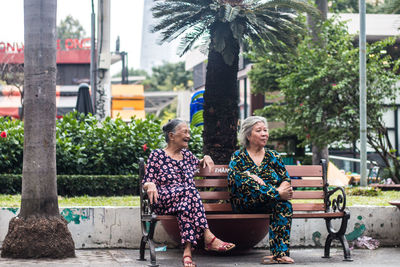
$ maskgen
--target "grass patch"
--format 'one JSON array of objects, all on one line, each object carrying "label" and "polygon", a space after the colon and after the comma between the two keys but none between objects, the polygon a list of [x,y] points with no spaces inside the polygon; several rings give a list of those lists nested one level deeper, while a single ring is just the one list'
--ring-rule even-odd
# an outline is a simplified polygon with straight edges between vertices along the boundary
[{"label": "grass patch", "polygon": [[[82,206],[139,206],[139,196],[126,196],[104,197],[81,196],[79,197],[63,197],[59,196],[59,207]],[[387,202],[400,199],[400,191],[381,191],[378,196],[366,196],[352,195],[346,194],[347,206],[362,205],[387,206],[392,206]],[[0,195],[0,207],[20,207],[21,195]],[[317,202],[314,200],[293,200],[292,203],[303,203],[308,202],[313,203]]]},{"label": "grass patch", "polygon": [[[139,206],[139,196],[125,196],[103,197],[99,196],[95,197],[91,196],[67,197],[63,197],[59,196],[58,199],[60,207],[81,206]],[[21,195],[0,195],[0,207],[20,207]]]}]

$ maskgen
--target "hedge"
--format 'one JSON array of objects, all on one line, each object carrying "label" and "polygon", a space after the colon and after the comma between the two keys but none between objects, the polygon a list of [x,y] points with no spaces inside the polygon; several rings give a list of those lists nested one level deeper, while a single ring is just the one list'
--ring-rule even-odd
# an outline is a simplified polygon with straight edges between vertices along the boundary
[{"label": "hedge", "polygon": [[[108,117],[103,121],[99,121],[92,115],[85,115],[72,112],[64,116],[61,120],[57,120],[56,137],[56,156],[57,174],[70,175],[133,175],[138,174],[138,162],[140,157],[147,159],[152,149],[165,147],[165,142],[161,127],[161,121],[152,115],[148,115],[145,119],[132,119],[131,123],[126,123],[120,119],[112,119]],[[0,132],[4,132],[6,136],[0,138],[0,174],[18,174],[22,173],[24,131],[23,122],[0,117]],[[188,148],[199,157],[202,152],[202,128],[196,127],[191,129],[192,137]]]},{"label": "hedge", "polygon": [[[58,195],[65,196],[80,196],[84,195],[93,196],[109,196],[132,195],[139,195],[139,179],[138,175],[57,175],[57,181]],[[22,175],[14,174],[0,174],[0,194],[21,194]]]}]

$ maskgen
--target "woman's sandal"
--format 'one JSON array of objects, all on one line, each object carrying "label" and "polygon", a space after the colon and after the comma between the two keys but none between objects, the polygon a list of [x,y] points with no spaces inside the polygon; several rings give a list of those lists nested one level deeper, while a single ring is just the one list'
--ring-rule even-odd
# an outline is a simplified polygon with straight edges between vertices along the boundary
[{"label": "woman's sandal", "polygon": [[207,244],[206,245],[204,249],[207,251],[224,252],[226,252],[232,250],[234,247],[235,249],[235,244],[231,243],[223,242],[222,243],[218,248],[212,248],[212,243],[215,241],[216,237],[215,235],[212,240]]},{"label": "woman's sandal", "polygon": [[271,264],[293,264],[294,262],[294,260],[287,256],[282,257],[266,256],[262,258],[261,264],[266,264],[264,265]]},{"label": "woman's sandal", "polygon": [[[183,256],[182,261],[184,267],[196,267],[196,263],[193,261],[191,256],[187,255],[185,256]],[[185,258],[189,258],[189,260],[186,260],[185,262]]]}]

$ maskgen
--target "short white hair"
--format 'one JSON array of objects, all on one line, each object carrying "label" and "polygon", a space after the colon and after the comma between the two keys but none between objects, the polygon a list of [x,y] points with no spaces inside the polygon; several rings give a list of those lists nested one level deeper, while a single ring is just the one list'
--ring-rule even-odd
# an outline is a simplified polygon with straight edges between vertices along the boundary
[{"label": "short white hair", "polygon": [[249,142],[248,138],[251,134],[254,125],[259,122],[263,122],[268,129],[268,124],[266,119],[264,117],[258,116],[251,116],[247,118],[241,123],[241,126],[239,131],[238,138],[239,142],[242,147],[246,148],[249,146]]}]

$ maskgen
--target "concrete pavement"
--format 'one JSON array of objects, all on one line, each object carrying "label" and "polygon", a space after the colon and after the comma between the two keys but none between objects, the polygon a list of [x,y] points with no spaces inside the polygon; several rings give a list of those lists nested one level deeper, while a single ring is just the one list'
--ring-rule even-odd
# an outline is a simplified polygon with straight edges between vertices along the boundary
[{"label": "concrete pavement", "polygon": [[[376,250],[358,249],[352,250],[353,262],[347,262],[343,261],[343,255],[340,248],[331,248],[331,259],[320,258],[323,254],[323,249],[319,248],[298,248],[292,249],[292,256],[296,262],[294,266],[328,266],[332,267],[339,266],[400,266],[400,248],[395,247],[389,248],[380,248]],[[72,258],[59,260],[36,260],[20,260],[0,258],[0,266],[26,266],[30,267],[34,266],[39,267],[43,266],[47,267],[52,266],[56,267],[75,266],[129,266],[140,267],[147,266],[148,262],[141,262],[136,260],[140,254],[137,249],[87,249],[85,250],[76,250],[76,258]],[[260,261],[262,257],[268,253],[263,249],[254,249],[242,253],[238,253],[231,255],[210,255],[203,251],[194,251],[194,259],[199,267],[223,267],[238,266],[242,267],[261,266]],[[178,249],[167,249],[167,252],[157,252],[157,261],[160,266],[166,266],[170,267],[181,266],[181,255],[182,251]],[[148,252],[145,257],[149,259]]]}]

